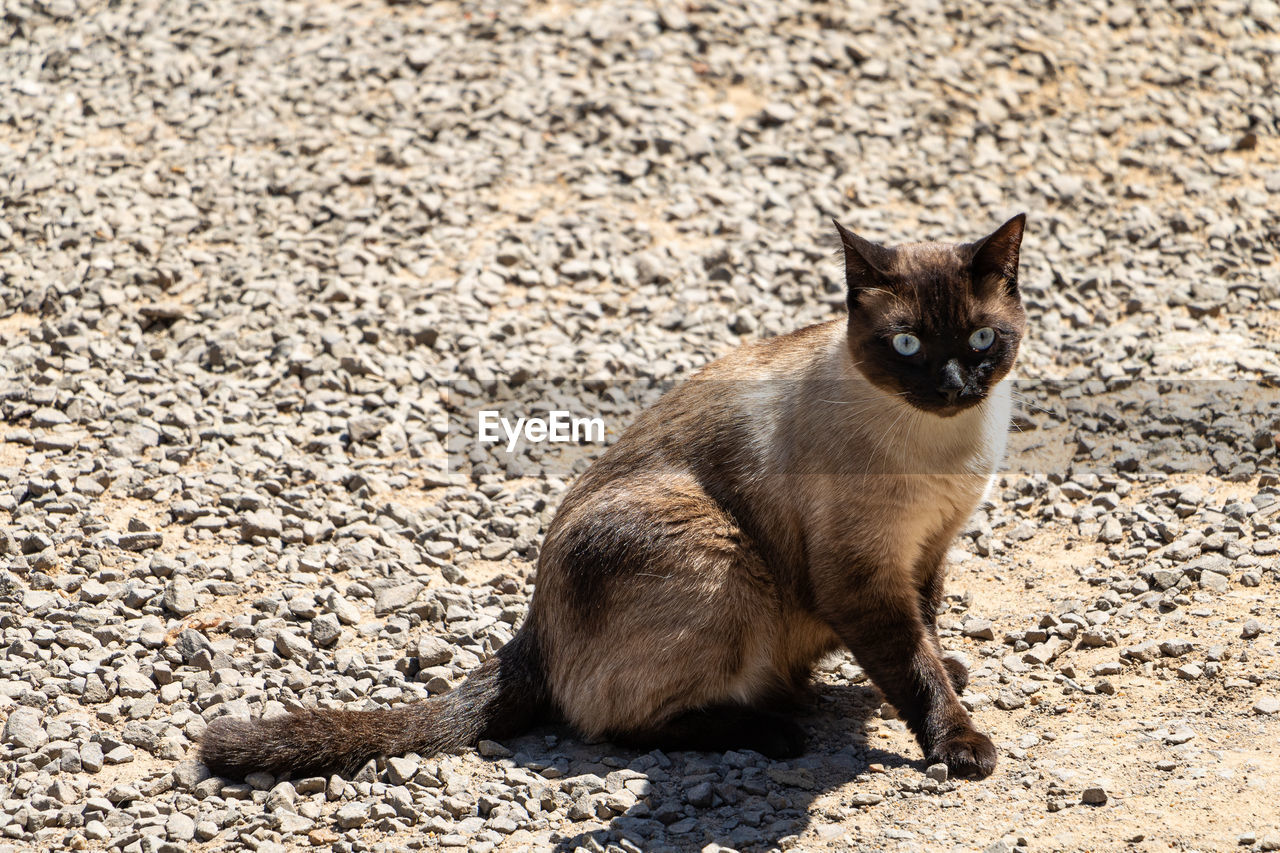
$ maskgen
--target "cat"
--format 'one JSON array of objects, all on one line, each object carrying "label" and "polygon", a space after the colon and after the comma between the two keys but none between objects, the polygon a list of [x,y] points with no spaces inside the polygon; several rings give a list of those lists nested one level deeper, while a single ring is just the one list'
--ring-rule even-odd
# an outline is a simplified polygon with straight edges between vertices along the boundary
[{"label": "cat", "polygon": [[202,761],[218,775],[242,777],[249,772],[353,772],[374,756],[453,750],[520,733],[540,721],[563,720],[583,735],[643,749],[752,750],[780,759],[803,753],[805,733],[788,710],[806,690],[814,662],[845,646],[910,728],[929,762],[944,762],[955,775],[986,777],[996,765],[995,746],[974,725],[957,697],[969,677],[962,663],[942,654],[936,624],[948,548],[990,486],[1004,452],[1012,405],[1007,382],[1025,327],[1017,274],[1025,215],[1019,214],[983,239],[967,244],[916,243],[890,247],[867,241],[836,223],[845,259],[848,316],[741,347],[670,391],[640,417],[568,490],[544,538],[528,617],[515,637],[450,693],[381,711],[303,710],[254,721],[220,718],[210,722],[199,743]]}]

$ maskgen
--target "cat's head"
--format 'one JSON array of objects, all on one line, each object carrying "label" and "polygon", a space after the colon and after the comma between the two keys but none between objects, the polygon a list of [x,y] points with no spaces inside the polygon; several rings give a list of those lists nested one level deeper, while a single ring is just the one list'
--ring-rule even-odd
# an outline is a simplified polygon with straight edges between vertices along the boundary
[{"label": "cat's head", "polygon": [[971,244],[921,243],[887,247],[863,239],[836,223],[844,248],[849,309],[848,340],[854,362],[868,380],[886,392],[897,395],[918,409],[948,417],[980,403],[1013,366],[1026,321],[1018,289],[1018,262],[1025,215],[1020,213],[989,235]]}]

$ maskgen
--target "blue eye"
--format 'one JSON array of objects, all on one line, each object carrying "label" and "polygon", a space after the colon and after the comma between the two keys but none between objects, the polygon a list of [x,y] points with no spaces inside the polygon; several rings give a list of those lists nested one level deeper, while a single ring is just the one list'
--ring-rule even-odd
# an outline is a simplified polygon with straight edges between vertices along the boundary
[{"label": "blue eye", "polygon": [[892,339],[892,343],[893,347],[897,353],[903,356],[911,356],[917,353],[920,349],[920,341],[916,336],[903,333],[895,335]]},{"label": "blue eye", "polygon": [[993,329],[989,327],[983,327],[973,332],[969,339],[969,345],[975,350],[983,351],[987,349],[994,343],[995,337],[995,333]]}]

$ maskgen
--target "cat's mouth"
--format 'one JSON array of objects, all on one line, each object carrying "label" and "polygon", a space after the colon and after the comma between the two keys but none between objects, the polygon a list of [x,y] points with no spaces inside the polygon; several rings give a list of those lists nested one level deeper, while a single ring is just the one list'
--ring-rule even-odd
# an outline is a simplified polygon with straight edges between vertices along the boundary
[{"label": "cat's mouth", "polygon": [[974,391],[952,394],[936,392],[926,394],[912,393],[907,396],[908,403],[918,409],[940,417],[952,417],[976,406],[983,402],[987,396],[985,391]]}]

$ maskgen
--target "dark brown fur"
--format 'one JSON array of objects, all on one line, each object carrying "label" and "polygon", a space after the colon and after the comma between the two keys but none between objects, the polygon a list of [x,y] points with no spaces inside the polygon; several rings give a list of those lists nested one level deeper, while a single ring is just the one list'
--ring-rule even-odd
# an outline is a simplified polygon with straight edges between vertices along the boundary
[{"label": "dark brown fur", "polygon": [[[1023,220],[1019,216],[977,244],[880,247],[840,228],[846,254],[850,317],[742,348],[708,367],[650,408],[568,491],[544,540],[529,617],[515,638],[453,693],[384,712],[307,711],[259,722],[215,720],[202,740],[201,756],[214,772],[351,770],[375,755],[455,749],[521,730],[549,713],[585,733],[647,748],[750,748],[779,757],[803,750],[803,732],[778,709],[806,686],[814,662],[842,645],[850,649],[917,737],[926,755],[960,774],[988,775],[996,762],[991,740],[976,731],[956,696],[967,678],[962,666],[941,656],[936,627],[947,549],[979,499],[1003,450],[1008,400],[992,390],[1013,364],[1024,321],[1015,278]],[[918,355],[907,359],[885,348],[905,329],[925,342]],[[981,353],[966,344],[974,327],[996,328],[997,344]]]}]

